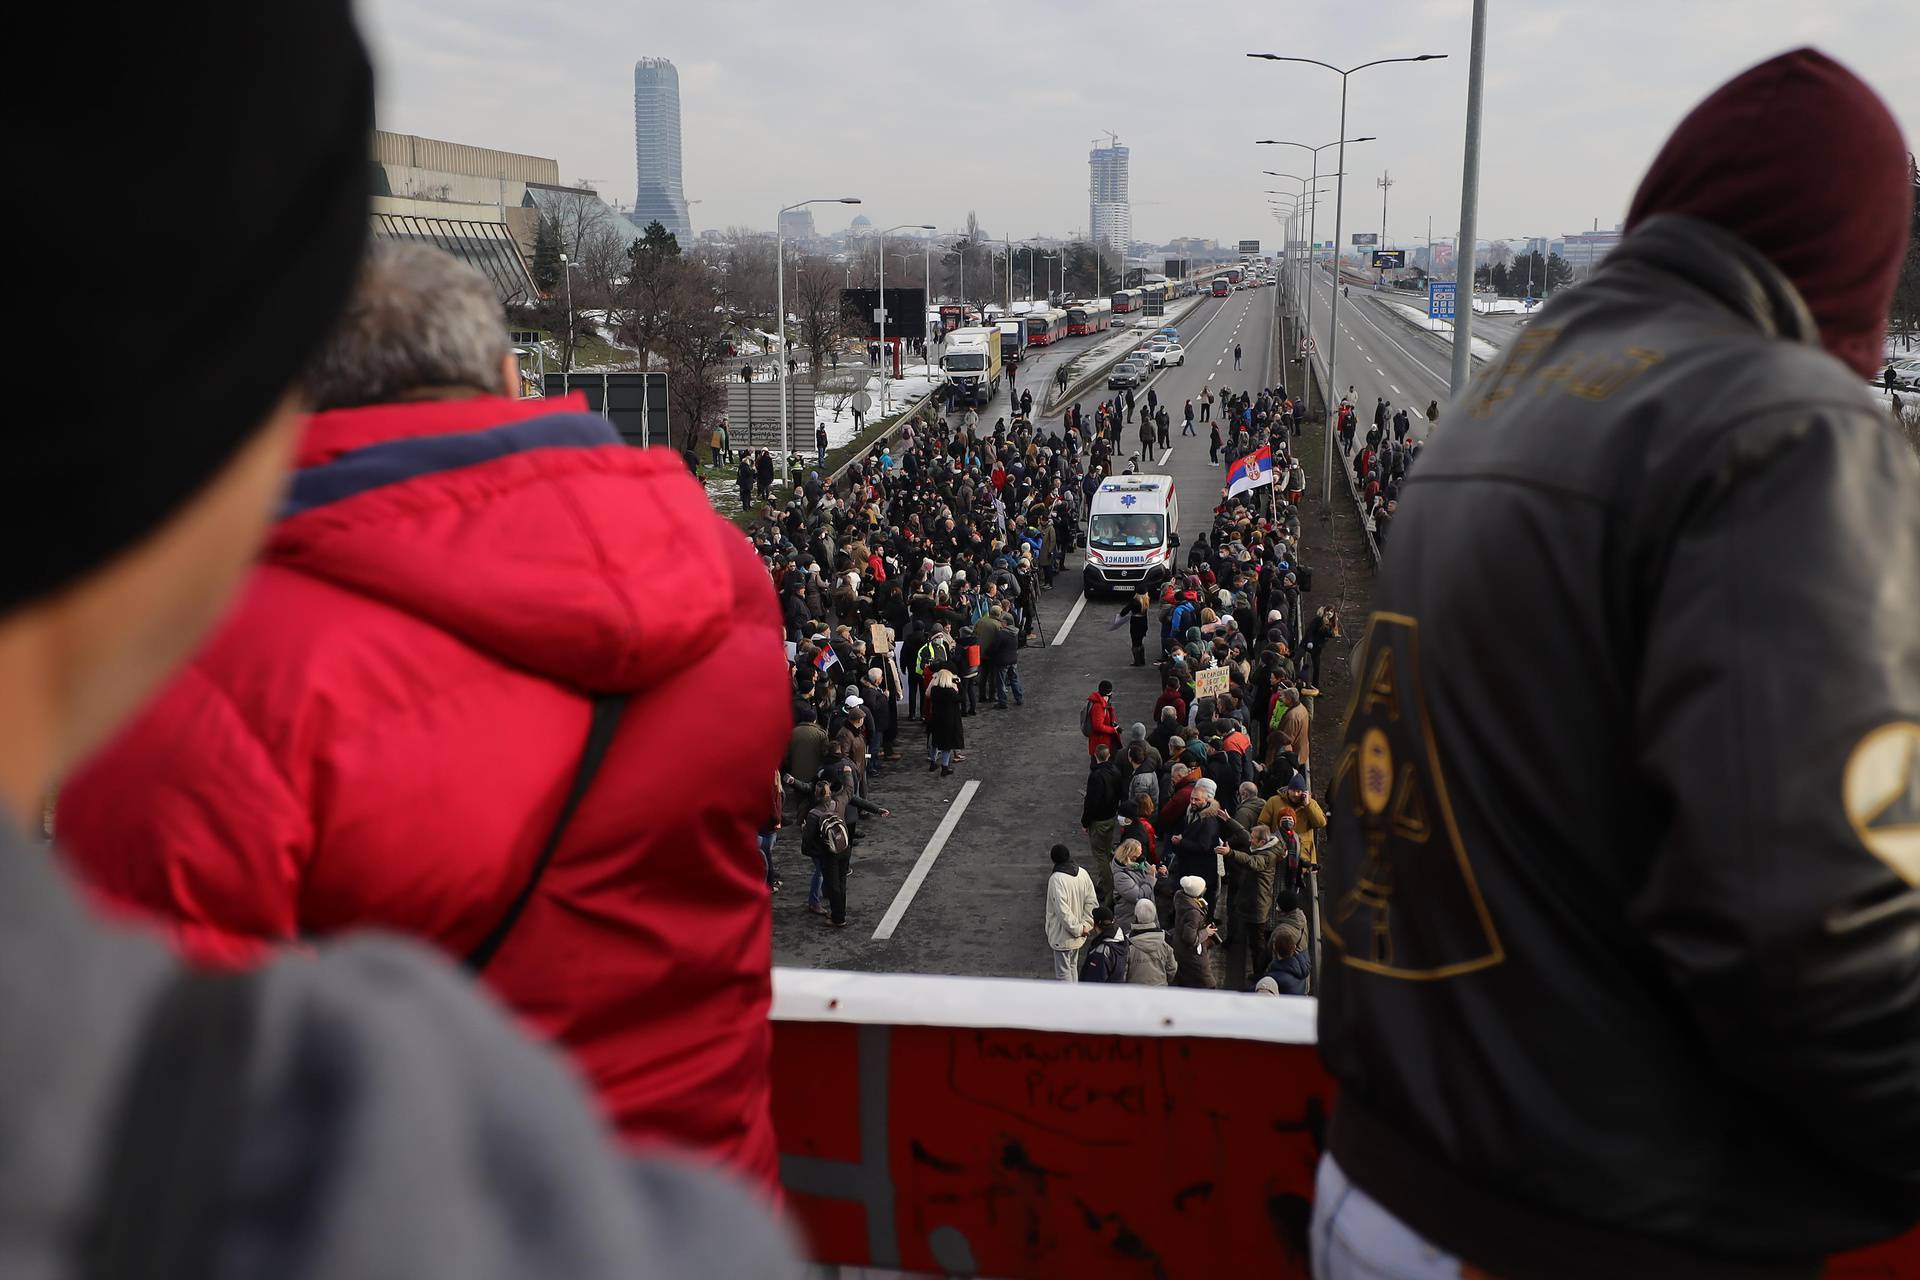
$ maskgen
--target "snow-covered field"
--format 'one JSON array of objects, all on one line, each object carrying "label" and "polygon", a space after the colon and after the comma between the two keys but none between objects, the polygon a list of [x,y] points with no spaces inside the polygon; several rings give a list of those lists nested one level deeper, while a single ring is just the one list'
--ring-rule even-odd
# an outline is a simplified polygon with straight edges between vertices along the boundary
[{"label": "snow-covered field", "polygon": [[[1450,320],[1432,320],[1423,309],[1399,302],[1384,299],[1385,303],[1410,320],[1437,332],[1444,331],[1450,335],[1453,326]],[[1471,339],[1473,352],[1475,358],[1491,360],[1499,356],[1500,347],[1477,336]]]}]

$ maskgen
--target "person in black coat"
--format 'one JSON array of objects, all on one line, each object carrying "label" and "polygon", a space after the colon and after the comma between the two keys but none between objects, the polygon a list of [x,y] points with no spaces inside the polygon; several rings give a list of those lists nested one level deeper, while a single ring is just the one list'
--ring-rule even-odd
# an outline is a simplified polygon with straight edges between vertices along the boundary
[{"label": "person in black coat", "polygon": [[1133,595],[1127,607],[1128,622],[1132,655],[1132,666],[1139,667],[1146,665],[1144,641],[1148,630],[1151,605],[1150,597],[1144,591]]},{"label": "person in black coat", "polygon": [[926,717],[929,745],[929,772],[939,766],[943,777],[952,775],[956,752],[964,747],[964,731],[961,715],[961,692],[958,681],[950,669],[943,667],[935,676],[928,690]]}]

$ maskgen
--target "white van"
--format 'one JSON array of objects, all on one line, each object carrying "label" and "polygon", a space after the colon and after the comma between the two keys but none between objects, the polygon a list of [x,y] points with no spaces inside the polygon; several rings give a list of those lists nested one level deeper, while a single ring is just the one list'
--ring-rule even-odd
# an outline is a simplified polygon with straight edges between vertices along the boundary
[{"label": "white van", "polygon": [[1179,508],[1176,488],[1171,476],[1137,474],[1109,477],[1103,481],[1090,502],[1087,523],[1087,559],[1083,576],[1087,596],[1112,592],[1130,594],[1143,588],[1154,593],[1169,580],[1174,570],[1179,537]]}]

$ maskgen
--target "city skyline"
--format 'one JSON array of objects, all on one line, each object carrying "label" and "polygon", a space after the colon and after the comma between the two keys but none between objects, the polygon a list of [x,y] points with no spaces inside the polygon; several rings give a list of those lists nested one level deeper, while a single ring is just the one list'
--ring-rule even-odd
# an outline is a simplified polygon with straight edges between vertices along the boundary
[{"label": "city skyline", "polygon": [[[970,210],[1002,235],[1090,233],[1086,162],[1089,140],[1111,128],[1129,144],[1132,233],[1153,244],[1184,236],[1279,242],[1265,190],[1298,188],[1261,170],[1308,175],[1309,156],[1291,148],[1253,146],[1258,137],[1327,143],[1339,132],[1339,79],[1315,66],[1252,61],[1243,53],[1268,49],[1348,66],[1374,58],[1444,52],[1446,61],[1368,69],[1351,79],[1347,132],[1380,139],[1348,149],[1345,230],[1378,229],[1377,177],[1390,168],[1395,180],[1387,235],[1404,246],[1453,235],[1458,220],[1469,0],[1377,0],[1363,25],[1334,0],[1300,0],[1281,31],[1254,0],[1213,0],[1148,44],[1126,34],[1165,15],[1138,0],[1119,0],[1100,30],[1044,6],[1026,13],[1023,40],[1008,44],[959,24],[929,42],[888,7],[859,0],[800,10],[754,7],[752,22],[731,11],[688,6],[641,18],[609,0],[587,0],[531,11],[496,0],[368,0],[364,13],[377,58],[381,127],[557,158],[566,182],[590,178],[601,192],[632,191],[633,140],[624,109],[633,57],[643,51],[675,59],[683,108],[684,151],[701,227],[771,229],[778,206],[814,195],[859,195],[879,225],[925,220],[955,231]],[[1604,23],[1570,0],[1539,0],[1523,9],[1497,9],[1489,26],[1479,234],[1489,237],[1555,236],[1621,220],[1642,172],[1670,128],[1712,87],[1754,62],[1801,43],[1815,44],[1859,71],[1895,109],[1911,139],[1920,134],[1920,14],[1860,0],[1837,0],[1814,11],[1779,0],[1755,0],[1731,23],[1721,11],[1621,0]],[[930,80],[964,77],[968,99],[1019,109],[1017,130],[999,107],[974,144],[951,146],[952,105],[907,112]],[[1063,78],[1056,64],[1063,48],[1101,72]],[[1319,211],[1320,239],[1331,239],[1332,192]],[[517,86],[511,99],[474,88],[506,80]],[[1184,86],[1175,109],[1151,86]],[[893,142],[878,150],[873,131],[885,124]]]}]

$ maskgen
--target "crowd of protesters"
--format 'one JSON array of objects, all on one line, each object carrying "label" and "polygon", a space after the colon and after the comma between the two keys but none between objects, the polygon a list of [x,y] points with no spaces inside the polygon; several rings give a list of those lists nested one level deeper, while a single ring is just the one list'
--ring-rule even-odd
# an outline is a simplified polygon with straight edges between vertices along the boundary
[{"label": "crowd of protesters", "polygon": [[[1399,493],[1439,418],[1438,401],[1430,401],[1423,413],[1404,406],[1396,407],[1383,398],[1376,398],[1370,426],[1363,438],[1358,435],[1359,410],[1354,386],[1350,386],[1339,402],[1336,419],[1336,433],[1352,471],[1355,488],[1359,494],[1362,517],[1378,548],[1384,550],[1392,522],[1398,513]],[[1415,436],[1415,415],[1425,420],[1424,433]]]},{"label": "crowd of protesters", "polygon": [[[966,763],[966,718],[1022,706],[1021,651],[1041,639],[1039,607],[1079,535],[1088,475],[1105,464],[1072,424],[1044,433],[1020,415],[984,430],[976,411],[959,419],[930,415],[906,423],[892,440],[837,479],[797,464],[784,503],[763,503],[751,537],[776,585],[788,651],[795,728],[777,785],[785,809],[771,808],[763,841],[770,885],[781,883],[774,870],[774,831],[798,819],[802,850],[812,864],[807,906],[836,928],[847,923],[846,880],[861,817],[886,815],[870,794],[877,780],[923,753],[926,771],[949,777]],[[902,734],[918,721],[922,745],[903,748]]]},{"label": "crowd of protesters", "polygon": [[[1304,411],[1280,388],[1222,395],[1217,417],[1207,403],[1222,465],[1271,458],[1271,483],[1220,496],[1211,530],[1196,536],[1179,570],[1155,596],[1143,591],[1127,602],[1113,624],[1130,626],[1135,666],[1145,663],[1146,638],[1158,615],[1160,694],[1150,709],[1131,719],[1117,706],[1111,680],[1089,694],[1081,717],[1089,759],[1081,824],[1089,843],[1090,872],[1077,866],[1067,845],[1053,847],[1045,926],[1056,977],[1071,981],[1105,981],[1302,994],[1312,989],[1307,905],[1324,811],[1311,795],[1311,703],[1325,650],[1341,633],[1335,609],[1307,609],[1301,597],[1312,577],[1300,561],[1299,503],[1306,483],[1294,447]],[[1215,683],[1225,672],[1225,692],[1199,693],[1201,682]]]}]

